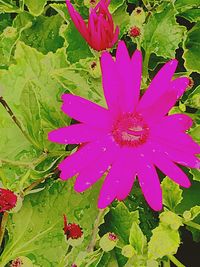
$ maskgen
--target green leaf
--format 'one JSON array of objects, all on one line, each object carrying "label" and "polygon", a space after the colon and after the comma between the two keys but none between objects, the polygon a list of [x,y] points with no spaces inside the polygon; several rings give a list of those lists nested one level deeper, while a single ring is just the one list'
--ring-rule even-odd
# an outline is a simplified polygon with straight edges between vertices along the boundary
[{"label": "green leaf", "polygon": [[191,22],[196,22],[200,20],[200,8],[195,8],[197,9],[191,9],[184,12],[178,15],[190,21]]},{"label": "green leaf", "polygon": [[36,18],[32,17],[29,13],[23,12],[16,17],[14,21],[14,26],[15,24],[18,28],[23,27],[23,23],[28,23],[25,21],[29,20],[31,24],[31,26],[22,33],[20,40],[32,47],[45,54],[51,51],[55,53],[57,49],[62,47],[64,43],[64,39],[59,35],[59,31],[63,21],[62,17],[58,14],[50,17],[40,16]]},{"label": "green leaf", "polygon": [[163,197],[163,204],[171,210],[174,211],[176,207],[180,204],[183,198],[182,197],[182,191],[177,184],[172,181],[172,180],[167,177],[162,181],[162,185]]},{"label": "green leaf", "polygon": [[176,21],[175,15],[176,17],[177,12],[172,5],[166,5],[165,9],[159,13],[155,13],[150,16],[148,21],[144,27],[144,32],[141,45],[145,50],[148,55],[154,52],[157,56],[161,56],[165,58],[175,58],[175,51],[178,47],[179,43],[183,40],[184,27],[180,26]]},{"label": "green leaf", "polygon": [[[193,176],[193,180],[196,181],[200,182],[200,171],[197,169],[190,169],[190,172]],[[198,130],[199,131],[200,131],[199,127],[200,127],[199,125]]]},{"label": "green leaf", "polygon": [[175,6],[178,11],[181,12],[179,11],[184,11],[192,8],[199,7],[199,0],[176,0],[175,2]]},{"label": "green leaf", "polygon": [[185,60],[185,66],[187,70],[194,72],[194,71],[199,72],[200,72],[200,63],[198,59],[200,56],[200,22],[197,22],[195,26],[188,32],[187,37],[184,42],[184,52],[183,56]]},{"label": "green leaf", "polygon": [[163,225],[168,226],[172,229],[174,230],[178,230],[181,225],[183,225],[182,220],[182,218],[176,214],[170,211],[165,211],[161,213],[159,217],[160,219],[160,221]]},{"label": "green leaf", "polygon": [[11,61],[13,52],[16,44],[18,40],[19,40],[22,33],[26,28],[30,26],[30,24],[29,23],[25,23],[22,27],[18,29],[14,27],[6,27],[3,32],[0,36],[0,67],[3,68],[3,67],[5,68]]},{"label": "green leaf", "polygon": [[106,231],[112,232],[116,234],[119,239],[119,246],[121,242],[122,245],[128,244],[129,236],[131,227],[133,222],[139,222],[139,215],[138,211],[129,212],[128,208],[121,202],[115,208],[111,208],[110,212],[106,215],[105,219],[106,225]]},{"label": "green leaf", "polygon": [[189,95],[185,103],[187,105],[191,107],[198,108],[196,109],[200,108],[200,86],[197,86],[194,91],[190,94]]},{"label": "green leaf", "polygon": [[24,0],[24,2],[28,8],[30,12],[32,15],[37,16],[41,15],[47,2],[47,0],[38,0],[34,1],[30,0]]},{"label": "green leaf", "polygon": [[[86,42],[85,40],[80,34],[74,25],[73,22],[72,22],[67,25],[63,25],[63,27],[61,31],[61,35],[65,40],[65,44],[67,48],[67,56],[68,60],[72,63],[78,62],[80,59],[84,59],[92,56],[92,54],[89,48],[89,46]],[[80,49],[81,46],[81,51]]]},{"label": "green leaf", "polygon": [[195,181],[193,181],[191,187],[186,189],[183,189],[182,192],[182,196],[183,198],[181,202],[177,208],[177,212],[180,214],[183,214],[184,211],[187,210],[191,209],[192,207],[197,205],[200,206],[199,192],[200,188],[200,183]]},{"label": "green leaf", "polygon": [[[38,265],[47,267],[54,266],[58,266],[58,264],[66,253],[68,244],[65,241],[63,230],[63,214],[66,214],[69,222],[74,222],[79,224],[83,228],[84,236],[84,241],[80,247],[73,248],[69,263],[64,264],[70,267],[79,250],[85,250],[90,239],[94,221],[98,212],[96,195],[97,197],[98,184],[86,193],[82,194],[75,193],[73,187],[73,182],[66,182],[68,183],[58,182],[52,183],[43,191],[34,195],[27,196],[24,201],[24,204],[19,213],[11,215],[8,226],[9,238],[5,249],[1,257],[1,266],[5,266],[9,261],[19,256],[26,256],[32,260]],[[75,200],[76,207],[72,208]]]},{"label": "green leaf", "polygon": [[180,244],[180,239],[179,234],[177,230],[173,230],[167,227],[163,226],[163,224],[161,224],[151,232],[153,233],[153,234],[148,245],[148,255],[149,259],[158,259],[163,257],[167,255],[172,255],[176,253],[178,248]]},{"label": "green leaf", "polygon": [[146,254],[147,245],[147,241],[145,236],[139,226],[138,223],[134,222],[133,223],[130,230],[129,243],[133,246],[137,253],[143,255],[145,252]]},{"label": "green leaf", "polygon": [[109,6],[109,9],[111,13],[114,13],[118,8],[124,4],[125,0],[112,0]]},{"label": "green leaf", "polygon": [[116,26],[119,26],[120,30],[119,38],[120,38],[129,30],[130,26],[130,17],[126,10],[127,10],[127,4],[124,2],[125,3],[115,10],[116,11],[112,14],[114,22]]},{"label": "green leaf", "polygon": [[21,94],[20,101],[20,105],[21,113],[23,117],[25,122],[24,124],[28,131],[28,134],[39,144],[37,145],[43,144],[43,133],[42,124],[41,113],[38,99],[34,88],[37,86],[31,81],[28,81],[25,85]]},{"label": "green leaf", "polygon": [[[28,46],[21,42],[20,41],[17,45],[15,56],[16,64],[11,66],[8,71],[0,71],[0,83],[3,91],[3,95],[6,100],[12,108],[14,113],[21,115],[20,106],[20,101],[22,92],[28,81],[32,81],[34,85],[34,89],[37,95],[39,104],[40,104],[41,115],[43,122],[43,127],[44,131],[45,139],[48,131],[53,128],[58,128],[56,127],[62,126],[67,123],[67,117],[62,113],[60,109],[61,101],[60,96],[65,90],[52,77],[55,70],[64,67],[68,65],[64,52],[64,50],[58,50],[56,54],[49,53],[49,54],[45,56],[34,49]],[[8,78],[12,76],[12,80]]]},{"label": "green leaf", "polygon": [[0,14],[0,33],[2,33],[5,28],[12,25],[12,21],[9,14]]},{"label": "green leaf", "polygon": [[94,78],[94,73],[91,67],[91,64],[97,60],[93,58],[88,58],[86,59],[80,60],[79,63],[74,64],[69,68],[63,68],[56,71],[54,73],[52,77],[57,81],[59,82],[61,86],[62,86],[72,93],[83,97],[93,101],[103,106],[106,106],[105,99],[103,93],[101,77],[96,78],[95,76]]},{"label": "green leaf", "polygon": [[6,0],[1,0],[0,3],[0,13],[17,13],[21,11],[20,8],[17,7],[13,2],[14,1]]}]

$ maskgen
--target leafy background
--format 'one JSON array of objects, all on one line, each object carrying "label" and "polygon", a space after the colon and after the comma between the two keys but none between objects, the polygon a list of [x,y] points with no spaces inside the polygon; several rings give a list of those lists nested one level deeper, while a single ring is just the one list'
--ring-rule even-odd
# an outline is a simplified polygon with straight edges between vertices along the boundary
[{"label": "leafy background", "polygon": [[[51,144],[47,139],[47,133],[52,129],[71,124],[71,120],[60,111],[61,101],[60,97],[63,92],[70,92],[84,97],[105,106],[102,90],[98,55],[90,49],[73,25],[66,10],[65,1],[29,0],[0,0],[0,84],[1,104],[5,100],[16,117],[11,117],[3,105],[0,106],[0,177],[1,187],[7,188],[18,194],[20,200],[17,208],[8,214],[6,228],[1,248],[0,267],[10,266],[11,261],[21,256],[25,266],[40,266],[44,267],[57,266],[71,266],[74,262],[78,266],[100,267],[143,266],[154,267],[161,266],[182,266],[180,260],[186,266],[197,266],[194,251],[189,259],[183,257],[183,249],[193,237],[193,247],[197,249],[197,244],[200,240],[200,209],[199,188],[200,174],[198,170],[186,170],[192,182],[192,188],[184,190],[161,174],[164,202],[164,211],[155,214],[146,204],[137,183],[131,193],[123,203],[114,202],[111,207],[99,213],[96,205],[100,184],[95,185],[92,189],[82,194],[75,193],[73,189],[73,181],[60,182],[56,165],[76,147]],[[190,76],[195,82],[170,113],[185,113],[193,118],[194,123],[189,133],[196,141],[200,142],[200,7],[199,0],[111,0],[110,9],[116,24],[120,26],[120,38],[126,41],[131,54],[136,47],[142,49],[144,62],[142,90],[145,90],[153,76],[168,59],[176,57],[179,61],[176,76]],[[83,228],[84,238],[82,243],[69,249],[70,245],[66,242],[63,232],[63,213],[67,213],[68,221],[78,223]],[[74,5],[85,19],[88,15],[89,1],[73,0]],[[141,30],[141,35],[136,38],[129,36],[131,26],[138,26]],[[94,252],[87,249],[88,243],[97,233]],[[107,237],[108,231],[117,234],[118,241],[113,244]],[[142,13],[137,16],[136,7],[142,7]],[[94,62],[98,63],[94,69],[90,66]]]}]

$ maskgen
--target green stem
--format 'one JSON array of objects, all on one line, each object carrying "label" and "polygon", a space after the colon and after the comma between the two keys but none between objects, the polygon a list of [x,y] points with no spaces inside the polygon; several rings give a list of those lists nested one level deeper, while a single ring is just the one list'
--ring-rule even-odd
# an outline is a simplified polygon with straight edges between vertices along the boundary
[{"label": "green stem", "polygon": [[98,229],[100,221],[101,221],[101,218],[104,212],[104,209],[100,209],[96,219],[92,233],[92,238],[87,248],[87,252],[92,252],[94,249],[96,242],[96,237],[98,233],[98,230],[100,229]]},{"label": "green stem", "polygon": [[172,255],[168,255],[168,257],[172,263],[173,262],[177,267],[185,267],[179,260]]},{"label": "green stem", "polygon": [[0,100],[0,102],[9,115],[13,121],[17,126],[20,130],[26,139],[34,146],[38,149],[41,150],[41,147],[39,146],[38,145],[35,141],[31,139],[23,129],[20,122],[19,121],[7,103],[3,98],[1,95]]},{"label": "green stem", "polygon": [[9,216],[8,212],[4,212],[1,223],[0,232],[0,248],[3,240],[3,239],[6,227],[7,222],[8,220],[8,216]]},{"label": "green stem", "polygon": [[145,57],[143,65],[143,80],[145,84],[149,78],[148,68],[149,64],[150,55],[151,53],[147,50],[146,49]]},{"label": "green stem", "polygon": [[194,222],[190,221],[186,222],[184,220],[184,224],[188,226],[196,229],[200,231],[200,225]]},{"label": "green stem", "polygon": [[163,265],[163,267],[170,267],[170,263],[169,259],[166,261],[162,261]]}]

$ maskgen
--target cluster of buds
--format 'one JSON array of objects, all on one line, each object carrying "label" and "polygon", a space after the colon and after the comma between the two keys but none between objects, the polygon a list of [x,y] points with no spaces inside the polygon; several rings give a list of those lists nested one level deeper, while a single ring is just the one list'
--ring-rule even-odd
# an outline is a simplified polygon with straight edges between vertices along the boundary
[{"label": "cluster of buds", "polygon": [[71,238],[72,239],[78,239],[82,237],[83,233],[82,229],[78,224],[72,223],[67,223],[67,219],[66,215],[62,216],[64,217],[64,226],[63,231],[64,229],[64,233],[66,236],[67,240]]},{"label": "cluster of buds", "polygon": [[17,196],[11,191],[6,189],[0,188],[0,212],[3,212],[8,211],[15,207],[17,202]]}]

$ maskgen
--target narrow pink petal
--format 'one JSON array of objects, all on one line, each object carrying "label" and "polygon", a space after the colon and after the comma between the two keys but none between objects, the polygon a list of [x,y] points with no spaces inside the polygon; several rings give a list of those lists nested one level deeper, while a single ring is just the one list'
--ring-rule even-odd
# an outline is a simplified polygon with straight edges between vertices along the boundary
[{"label": "narrow pink petal", "polygon": [[158,175],[156,171],[154,166],[150,163],[149,163],[145,160],[139,160],[138,171],[138,179],[143,193],[146,200],[149,205],[153,210],[158,211],[162,209],[162,192]]},{"label": "narrow pink petal", "polygon": [[101,154],[102,154],[102,150],[104,153],[113,141],[109,136],[106,136],[106,137],[94,142],[86,144],[86,145],[82,147],[76,152],[71,155],[62,161],[58,166],[58,167],[61,171],[60,178],[64,180],[65,180],[72,177],[78,173],[84,168],[88,166],[92,162]]},{"label": "narrow pink petal", "polygon": [[131,155],[128,151],[124,150],[119,157],[114,163],[111,168],[104,182],[100,192],[98,203],[98,207],[100,208],[104,208],[110,204],[115,198],[117,198],[121,200],[125,198],[127,196],[131,189],[135,178],[135,172],[134,157],[131,157]]},{"label": "narrow pink petal", "polygon": [[[149,122],[156,121],[166,115],[175,104],[180,96],[181,96],[187,87],[188,85],[188,79],[182,77],[170,82],[170,84],[168,84],[168,89],[159,97],[158,97],[156,102],[152,103],[151,107],[149,104],[141,109],[140,105],[138,111],[139,112],[145,116]],[[163,83],[161,87],[164,86]]]},{"label": "narrow pink petal", "polygon": [[82,192],[89,188],[101,178],[108,168],[114,161],[118,155],[119,153],[120,148],[114,143],[107,147],[109,148],[105,151],[106,152],[102,151],[98,158],[94,160],[91,164],[81,171],[76,180],[75,185],[75,190],[78,192]]},{"label": "narrow pink petal", "polygon": [[121,92],[123,84],[121,82],[119,78],[119,74],[118,73],[111,55],[107,52],[103,52],[101,58],[102,79],[102,80],[105,98],[109,109],[115,113],[116,111],[120,109],[121,96]]},{"label": "narrow pink petal", "polygon": [[133,112],[134,108],[135,108],[139,98],[140,92],[141,79],[142,71],[142,55],[140,51],[136,50],[133,55],[132,58],[130,58],[127,47],[123,41],[120,41],[118,45],[117,51],[116,54],[116,66],[117,68],[123,84],[123,93],[124,97],[123,96],[122,101],[124,98],[123,106],[123,111],[126,112]]},{"label": "narrow pink petal", "polygon": [[150,125],[156,122],[156,123],[162,119],[162,117],[164,117],[174,105],[176,103],[177,99],[177,93],[174,91],[168,91],[160,97],[156,103],[152,104],[152,106],[148,106],[145,108],[141,110],[136,110],[144,116],[149,125]]},{"label": "narrow pink petal", "polygon": [[166,92],[169,88],[169,84],[174,74],[177,67],[178,62],[175,59],[170,61],[164,65],[154,78],[151,83],[149,87],[141,99],[139,105],[138,110],[144,109],[151,106],[155,104],[155,102],[158,102],[161,96],[166,93]]},{"label": "narrow pink petal", "polygon": [[164,141],[158,138],[156,138],[153,143],[154,143],[155,150],[157,145],[158,145],[161,152],[162,151],[167,157],[167,158],[171,160],[172,161],[187,167],[194,168],[199,168],[199,166],[200,160],[196,157],[194,155],[194,151],[190,149],[190,147],[178,144],[177,145],[177,140],[176,140],[169,142],[168,143],[165,139]]},{"label": "narrow pink petal", "polygon": [[62,110],[69,116],[73,118],[78,121],[82,122],[95,127],[100,128],[106,129],[110,128],[111,120],[110,116],[109,111],[102,107],[88,100],[81,98],[81,97],[69,94],[63,94],[62,97],[63,101]]},{"label": "narrow pink petal", "polygon": [[153,127],[152,131],[156,133],[161,132],[159,131],[163,129],[166,132],[170,132],[175,130],[178,131],[185,131],[192,127],[193,122],[191,118],[188,116],[184,114],[174,114],[172,115],[163,117],[163,118],[160,122],[153,125]]},{"label": "narrow pink petal", "polygon": [[192,154],[200,154],[200,145],[194,142],[191,136],[183,132],[179,132],[174,129],[170,131],[167,130],[169,129],[163,128],[162,127],[158,130],[154,129],[151,130],[151,138],[155,141],[162,144],[163,145],[168,145],[176,150],[180,150],[180,151]]},{"label": "narrow pink petal", "polygon": [[187,88],[189,84],[190,81],[189,80],[187,77],[182,77],[175,79],[172,83],[172,89],[170,90],[175,90],[177,93],[177,99],[179,99],[183,94]]},{"label": "narrow pink petal", "polygon": [[71,18],[73,21],[76,27],[82,36],[87,40],[88,40],[88,34],[86,25],[80,14],[75,10],[73,6],[70,2],[70,0],[66,0],[66,3],[68,10],[69,13]]},{"label": "narrow pink petal", "polygon": [[110,47],[113,47],[114,45],[117,41],[119,37],[120,30],[118,26],[116,26],[115,32],[113,38],[112,43],[111,41]]},{"label": "narrow pink petal", "polygon": [[61,144],[79,144],[81,143],[94,141],[102,137],[105,132],[102,131],[104,130],[95,129],[95,128],[88,125],[82,124],[76,124],[74,125],[73,125],[65,127],[55,130],[51,131],[48,135],[48,139],[53,142],[55,142]]},{"label": "narrow pink petal", "polygon": [[186,188],[190,187],[191,185],[190,181],[185,173],[175,164],[170,160],[169,160],[165,154],[157,150],[153,153],[152,151],[152,160],[155,165],[167,176],[170,178],[175,182],[181,186],[185,187]]}]

